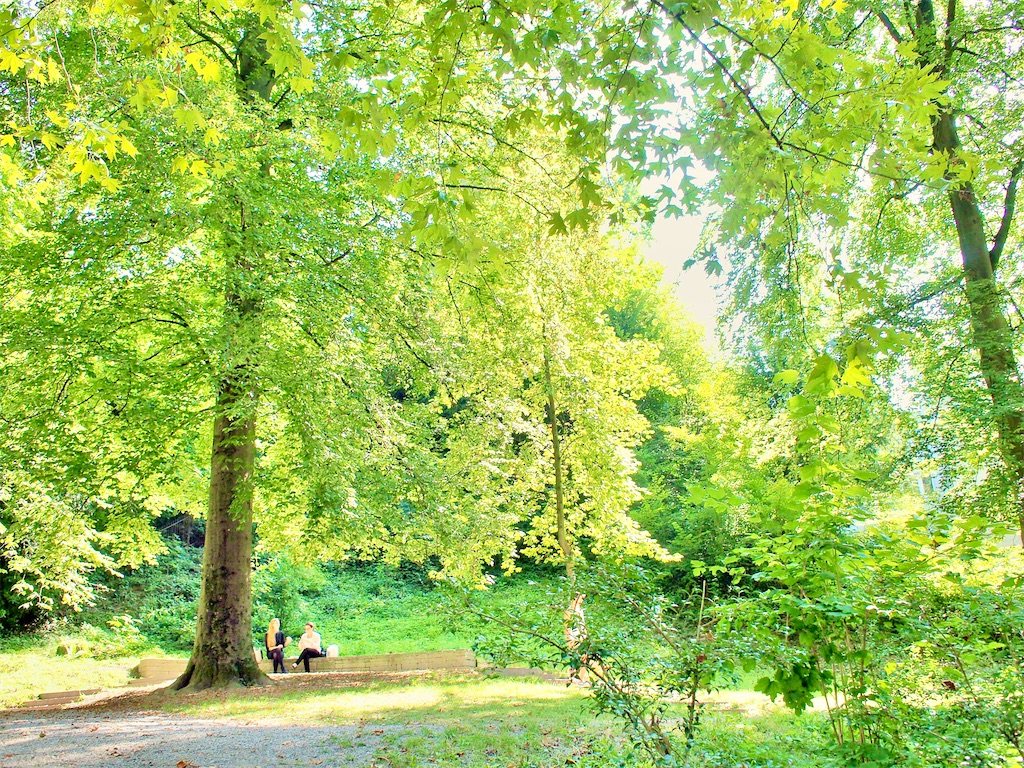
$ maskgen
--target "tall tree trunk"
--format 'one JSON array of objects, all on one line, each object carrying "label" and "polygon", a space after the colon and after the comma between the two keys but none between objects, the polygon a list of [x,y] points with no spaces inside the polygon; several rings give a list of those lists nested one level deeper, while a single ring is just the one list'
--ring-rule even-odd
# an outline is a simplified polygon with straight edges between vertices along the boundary
[{"label": "tall tree trunk", "polygon": [[252,492],[255,451],[255,420],[253,416],[255,393],[246,375],[229,375],[222,382],[217,398],[217,415],[214,427],[209,504],[196,635],[190,660],[185,671],[173,686],[174,690],[261,684],[268,679],[257,666],[253,651],[251,621]]},{"label": "tall tree trunk", "polygon": [[[971,321],[973,343],[979,354],[980,366],[993,407],[993,422],[998,431],[1001,455],[1014,482],[1015,506],[1018,525],[1024,546],[1024,390],[1013,347],[1013,337],[1003,309],[1003,302],[995,278],[995,263],[985,230],[985,220],[972,183],[951,184],[949,198],[958,237]],[[947,156],[952,167],[961,162],[957,156],[960,144],[954,115],[948,105],[943,105],[933,124],[933,149]]]},{"label": "tall tree trunk", "polygon": [[[218,383],[212,447],[210,488],[197,627],[191,659],[183,675],[174,683],[174,690],[261,684],[268,680],[258,667],[254,656],[251,620],[251,564],[253,545],[253,489],[257,405],[256,356],[251,346],[258,333],[260,298],[250,285],[252,267],[251,260],[234,256],[229,247],[224,322],[230,349],[237,355]],[[240,207],[239,240],[243,248],[247,245],[245,209]]]},{"label": "tall tree trunk", "polygon": [[1003,302],[995,278],[984,230],[984,220],[970,185],[950,192],[951,205],[960,243],[966,291],[970,311],[973,343],[979,354],[980,366],[993,407],[993,421],[998,431],[1001,455],[1014,482],[1015,502],[1018,526],[1024,543],[1024,411],[1024,392],[1014,352],[1012,335],[1004,313]]},{"label": "tall tree trunk", "polygon": [[[254,253],[243,201],[239,201],[238,227],[231,238],[225,238],[226,276],[225,303],[225,334],[233,359],[218,384],[211,463],[210,491],[197,626],[192,655],[183,675],[171,686],[176,690],[263,684],[268,681],[254,658],[251,619],[251,564],[253,545],[253,484],[255,464],[256,412],[259,395],[256,372],[258,360],[253,344],[257,340],[261,302],[253,275]],[[238,88],[246,102],[270,102],[276,78],[268,62],[268,51],[258,29],[246,29],[236,46]],[[269,162],[264,162],[261,173],[269,173]]]},{"label": "tall tree trunk", "polygon": [[572,582],[575,577],[575,571],[573,559],[573,548],[567,533],[564,506],[564,483],[560,439],[556,411],[556,403],[553,378],[551,372],[549,351],[545,348],[544,353],[544,372],[547,395],[547,412],[549,429],[552,442],[555,491],[556,533],[558,544],[564,555],[566,575]]}]

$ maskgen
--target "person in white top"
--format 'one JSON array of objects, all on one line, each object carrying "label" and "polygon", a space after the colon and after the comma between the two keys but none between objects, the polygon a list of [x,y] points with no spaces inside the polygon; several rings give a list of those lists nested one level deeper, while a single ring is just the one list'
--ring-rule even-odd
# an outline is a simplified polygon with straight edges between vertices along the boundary
[{"label": "person in white top", "polygon": [[298,657],[291,667],[296,668],[300,662],[303,664],[305,672],[310,672],[309,663],[309,658],[318,658],[324,656],[321,649],[321,635],[315,631],[314,623],[310,622],[305,625],[304,634],[299,638],[298,645],[300,652]]}]

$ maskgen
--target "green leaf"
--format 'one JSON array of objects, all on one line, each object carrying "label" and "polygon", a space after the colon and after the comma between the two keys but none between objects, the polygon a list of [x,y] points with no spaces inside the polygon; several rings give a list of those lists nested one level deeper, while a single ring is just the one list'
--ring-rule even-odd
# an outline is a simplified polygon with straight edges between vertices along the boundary
[{"label": "green leaf", "polygon": [[792,369],[788,369],[776,373],[773,379],[773,383],[777,384],[782,383],[782,384],[791,385],[797,382],[799,378],[799,372]]}]

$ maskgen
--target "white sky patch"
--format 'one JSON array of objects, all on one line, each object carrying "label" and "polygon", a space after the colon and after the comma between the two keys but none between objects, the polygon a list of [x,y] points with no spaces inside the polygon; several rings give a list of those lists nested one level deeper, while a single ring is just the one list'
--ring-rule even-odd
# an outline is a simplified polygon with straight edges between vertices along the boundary
[{"label": "white sky patch", "polygon": [[673,287],[673,292],[683,307],[694,319],[705,327],[708,349],[718,348],[715,331],[718,312],[718,304],[715,288],[724,283],[724,276],[709,276],[701,263],[684,270],[683,265],[694,253],[699,241],[705,218],[698,216],[687,216],[680,218],[658,218],[652,229],[652,239],[645,245],[644,252],[645,257],[662,265],[664,269],[663,284]]}]

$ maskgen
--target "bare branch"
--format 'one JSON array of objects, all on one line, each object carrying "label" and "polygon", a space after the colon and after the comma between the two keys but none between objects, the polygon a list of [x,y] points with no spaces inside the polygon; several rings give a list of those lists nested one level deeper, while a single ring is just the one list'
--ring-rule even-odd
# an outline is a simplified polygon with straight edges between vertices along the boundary
[{"label": "bare branch", "polygon": [[954,45],[953,51],[966,54],[976,58],[980,61],[993,66],[1004,77],[1009,81],[1019,84],[1024,83],[1021,79],[1011,74],[995,60],[961,45]]},{"label": "bare branch", "polygon": [[632,63],[633,56],[639,44],[645,26],[653,13],[656,3],[652,3],[643,14],[626,60],[618,77],[614,88],[608,100],[608,112],[605,123],[605,134],[610,132],[613,116],[613,106],[620,90],[624,78],[628,70]]},{"label": "bare branch", "polygon": [[782,140],[777,136],[751,96],[751,88],[740,82],[736,76],[717,53],[702,39],[700,35],[687,24],[680,13],[670,9],[660,0],[656,0],[655,4],[672,19],[679,24],[691,39],[714,63],[719,70],[742,97],[755,117],[773,141],[781,149],[785,148]]}]

